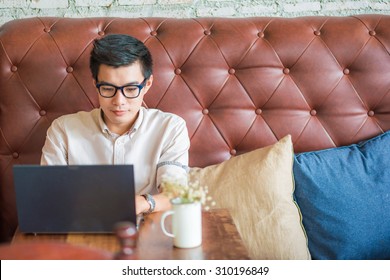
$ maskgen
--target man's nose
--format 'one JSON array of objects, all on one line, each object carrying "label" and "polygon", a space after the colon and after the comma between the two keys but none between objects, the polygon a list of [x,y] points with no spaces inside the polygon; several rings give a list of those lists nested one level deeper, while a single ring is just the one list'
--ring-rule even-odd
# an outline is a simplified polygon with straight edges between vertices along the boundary
[{"label": "man's nose", "polygon": [[112,97],[112,100],[113,104],[117,105],[121,105],[126,103],[126,97],[123,95],[122,91],[118,89],[114,97]]}]

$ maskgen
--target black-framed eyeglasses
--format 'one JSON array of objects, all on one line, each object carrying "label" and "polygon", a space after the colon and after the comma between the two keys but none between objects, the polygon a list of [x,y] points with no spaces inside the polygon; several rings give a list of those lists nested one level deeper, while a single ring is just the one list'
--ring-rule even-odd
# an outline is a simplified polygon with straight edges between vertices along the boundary
[{"label": "black-framed eyeglasses", "polygon": [[100,95],[105,98],[111,98],[115,96],[118,90],[120,90],[123,96],[130,99],[137,98],[140,94],[141,91],[145,86],[147,79],[146,77],[142,82],[142,83],[138,85],[132,84],[127,84],[119,87],[111,84],[109,83],[100,83],[96,84],[96,88],[97,88]]}]

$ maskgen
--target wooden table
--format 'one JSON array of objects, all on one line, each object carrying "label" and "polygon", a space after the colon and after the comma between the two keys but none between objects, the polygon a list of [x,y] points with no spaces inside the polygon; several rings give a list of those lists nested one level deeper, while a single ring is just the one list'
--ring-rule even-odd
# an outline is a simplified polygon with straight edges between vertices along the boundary
[{"label": "wooden table", "polygon": [[[136,259],[245,259],[249,259],[248,253],[235,226],[228,210],[224,209],[217,209],[202,213],[202,245],[198,247],[189,249],[181,249],[173,246],[173,239],[163,234],[160,226],[161,212],[154,213],[145,217],[144,221],[141,225],[138,234],[137,244],[133,256]],[[24,234],[17,231],[9,247],[14,251],[20,252],[19,258],[23,258],[22,246],[35,246],[38,248],[44,244],[70,245],[80,251],[84,250],[89,251],[85,258],[113,258],[120,249],[119,239],[113,234],[42,234],[38,235]],[[62,256],[50,256],[43,251],[40,255],[33,257],[39,259],[58,258]],[[75,251],[74,254],[68,254],[69,258],[83,258],[82,254]],[[166,224],[169,229],[171,219],[167,218]],[[96,254],[92,257],[90,250],[94,250]],[[0,248],[0,255],[6,258],[5,253],[1,254]],[[32,258],[31,254],[25,258]],[[12,248],[13,245],[20,248]],[[37,245],[30,245],[34,242]]]}]

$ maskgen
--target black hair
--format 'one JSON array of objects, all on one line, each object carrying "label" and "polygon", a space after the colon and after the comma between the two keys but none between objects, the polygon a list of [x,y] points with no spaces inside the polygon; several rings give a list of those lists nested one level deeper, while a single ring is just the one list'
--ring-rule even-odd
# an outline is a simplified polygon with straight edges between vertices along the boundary
[{"label": "black hair", "polygon": [[137,61],[140,63],[144,78],[148,79],[152,74],[153,63],[151,54],[147,47],[140,41],[132,36],[121,34],[110,34],[100,39],[96,39],[93,44],[93,48],[91,52],[90,61],[90,68],[93,78],[98,82],[98,74],[99,68],[102,64],[115,67],[126,66],[131,65]]}]

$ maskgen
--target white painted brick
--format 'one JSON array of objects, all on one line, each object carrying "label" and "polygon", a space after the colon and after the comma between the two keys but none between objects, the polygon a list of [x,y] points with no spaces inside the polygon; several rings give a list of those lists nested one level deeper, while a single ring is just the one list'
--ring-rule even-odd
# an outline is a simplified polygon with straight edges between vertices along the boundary
[{"label": "white painted brick", "polygon": [[275,5],[268,6],[264,5],[258,5],[254,6],[245,6],[241,8],[240,7],[239,14],[248,15],[266,15],[273,14],[277,12],[277,6]]},{"label": "white painted brick", "polygon": [[180,18],[184,18],[195,17],[194,13],[192,9],[187,7],[173,6],[172,5],[168,8],[166,8],[162,9],[155,6],[153,7],[152,14],[153,17],[169,17]]},{"label": "white painted brick", "polygon": [[108,11],[107,16],[112,17],[116,17],[129,18],[146,17],[151,15],[146,13],[148,12],[132,11],[128,11],[123,9],[123,8],[121,9],[114,9],[116,10],[111,9]]},{"label": "white painted brick", "polygon": [[57,1],[49,0],[32,0],[31,3],[31,8],[47,9],[64,8],[68,8],[68,0],[55,0]]},{"label": "white painted brick", "polygon": [[346,3],[347,7],[352,10],[353,9],[365,9],[369,7],[369,5],[368,1],[349,1],[347,2]]},{"label": "white painted brick", "polygon": [[10,11],[8,9],[4,9],[0,11],[0,26],[7,22],[12,20],[14,19],[11,15]]},{"label": "white painted brick", "polygon": [[236,10],[232,7],[223,7],[216,9],[213,14],[213,16],[220,17],[227,17],[234,16],[236,14]]},{"label": "white painted brick", "polygon": [[145,5],[156,4],[157,2],[157,0],[142,0],[144,1],[136,0],[118,0],[118,4],[121,5],[125,6],[128,5]]},{"label": "white painted brick", "polygon": [[[75,11],[72,12],[76,15],[73,17],[101,17],[108,16],[107,13],[107,9],[100,7],[80,7]],[[72,17],[72,16],[68,14],[68,16]]]},{"label": "white painted brick", "polygon": [[321,10],[321,3],[319,2],[299,2],[301,3],[291,4],[285,4],[283,7],[284,11],[289,13],[293,12],[306,11],[317,11]]},{"label": "white painted brick", "polygon": [[75,4],[76,6],[87,7],[108,7],[112,5],[114,0],[75,0]]},{"label": "white painted brick", "polygon": [[23,0],[0,0],[0,8],[23,8],[28,7],[29,3],[29,1]]},{"label": "white painted brick", "polygon": [[201,7],[196,10],[196,16],[199,17],[205,17],[210,15],[212,11],[212,8],[206,7]]},{"label": "white painted brick", "polygon": [[351,10],[356,10],[368,8],[368,2],[366,1],[349,1],[345,2],[331,2],[323,4],[323,7],[324,11]]},{"label": "white painted brick", "polygon": [[[9,15],[5,17],[12,17],[12,19],[26,18],[30,17],[34,17],[38,15],[37,10],[35,9],[22,9],[18,8],[16,9],[9,9],[7,14]],[[6,10],[7,12],[7,9],[5,9]]]},{"label": "white painted brick", "polygon": [[341,5],[333,2],[329,2],[331,3],[327,3],[323,4],[323,10],[325,11],[329,11],[342,10],[342,9]]},{"label": "white painted brick", "polygon": [[153,14],[153,5],[145,5],[141,6],[137,5],[137,6],[116,7],[108,10],[108,16],[115,17],[133,18],[140,17],[145,17],[152,16]]},{"label": "white painted brick", "polygon": [[375,3],[370,5],[372,9],[377,10],[385,10],[389,11],[390,9],[390,2],[386,2],[388,3]]},{"label": "white painted brick", "polygon": [[34,14],[28,15],[28,17],[39,16],[53,16],[53,14],[56,14],[56,16],[62,17],[66,16],[66,11],[68,11],[69,10],[65,8],[65,9],[47,8],[43,9],[41,9],[38,14],[32,15]]},{"label": "white painted brick", "polygon": [[232,7],[221,7],[219,8],[203,8],[197,9],[196,14],[199,17],[207,17],[211,16],[220,17],[230,17],[235,15],[236,14],[236,10]]},{"label": "white painted brick", "polygon": [[193,2],[193,0],[158,0],[158,4],[164,5],[165,4],[189,4]]},{"label": "white painted brick", "polygon": [[390,0],[274,0],[154,0],[0,0],[0,24],[1,24],[13,19],[37,16],[82,17],[107,16],[134,17],[160,16],[165,17],[206,17],[210,16],[231,17],[264,16],[292,17],[296,16],[319,15],[340,16],[366,13],[389,14],[390,10]]}]

